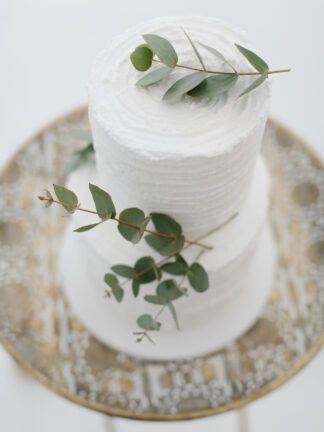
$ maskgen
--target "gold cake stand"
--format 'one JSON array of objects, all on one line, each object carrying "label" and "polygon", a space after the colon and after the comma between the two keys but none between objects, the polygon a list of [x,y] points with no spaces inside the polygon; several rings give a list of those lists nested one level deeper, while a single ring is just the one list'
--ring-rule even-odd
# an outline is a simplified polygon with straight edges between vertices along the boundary
[{"label": "gold cake stand", "polygon": [[29,140],[14,156],[1,173],[0,180],[0,339],[4,346],[20,365],[39,381],[55,392],[81,405],[110,415],[146,420],[183,420],[218,414],[233,409],[238,409],[270,392],[291,378],[318,352],[324,341],[324,169],[320,161],[302,141],[283,126],[271,120],[267,128],[263,150],[272,178],[270,215],[278,249],[278,260],[272,293],[260,319],[246,334],[225,348],[202,357],[180,361],[153,362],[135,359],[100,343],[71,312],[61,289],[57,263],[67,218],[62,219],[55,207],[46,212],[36,196],[53,183],[64,183],[63,168],[71,153],[85,144],[75,133],[89,130],[86,107],[56,120]]}]

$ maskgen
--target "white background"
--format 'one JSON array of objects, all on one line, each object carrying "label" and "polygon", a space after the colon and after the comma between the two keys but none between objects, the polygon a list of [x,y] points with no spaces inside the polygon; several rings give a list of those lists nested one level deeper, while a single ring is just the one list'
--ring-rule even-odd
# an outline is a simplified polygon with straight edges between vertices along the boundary
[{"label": "white background", "polygon": [[[286,75],[276,76],[273,80],[272,114],[304,137],[323,156],[324,131],[322,102],[324,98],[324,57],[323,52],[324,30],[324,6],[322,0],[240,0],[166,0],[160,1],[141,0],[0,0],[0,116],[1,122],[0,163],[5,162],[8,157],[28,136],[54,117],[87,101],[85,84],[94,55],[107,43],[109,37],[140,21],[156,16],[197,14],[214,16],[233,23],[247,30],[254,44],[273,68],[292,67],[292,72]],[[0,347],[0,430],[6,432],[31,431],[36,432],[65,430],[98,431],[106,430],[104,416],[76,406],[50,393],[21,373],[4,351]],[[269,431],[320,432],[324,431],[324,354],[322,353],[290,383],[249,407],[249,431]],[[216,418],[176,425],[152,424],[116,420],[115,424],[117,431],[156,432],[168,430],[192,432],[213,430],[230,432],[236,430],[237,416],[230,413]]]}]

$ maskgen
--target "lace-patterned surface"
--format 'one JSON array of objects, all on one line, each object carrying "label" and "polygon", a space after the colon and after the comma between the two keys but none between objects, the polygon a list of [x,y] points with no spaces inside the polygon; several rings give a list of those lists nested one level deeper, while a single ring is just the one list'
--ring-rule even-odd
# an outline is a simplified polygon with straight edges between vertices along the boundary
[{"label": "lace-patterned surface", "polygon": [[46,211],[37,199],[44,186],[64,182],[63,170],[65,162],[73,151],[85,144],[76,135],[89,129],[85,108],[60,119],[33,138],[17,153],[1,174],[0,183],[0,338],[4,345],[20,364],[51,389],[80,404],[109,414],[144,419],[186,419],[215,414],[231,409],[239,408],[269,392],[290,378],[316,354],[323,342],[324,324],[324,170],[320,162],[297,137],[273,121],[268,124],[264,146],[264,156],[272,176],[272,189],[270,216],[278,247],[279,256],[275,280],[271,296],[259,321],[242,337],[224,349],[204,357],[183,361],[154,362],[137,360],[107,347],[94,338],[71,313],[60,287],[57,261],[67,220],[55,206]]}]

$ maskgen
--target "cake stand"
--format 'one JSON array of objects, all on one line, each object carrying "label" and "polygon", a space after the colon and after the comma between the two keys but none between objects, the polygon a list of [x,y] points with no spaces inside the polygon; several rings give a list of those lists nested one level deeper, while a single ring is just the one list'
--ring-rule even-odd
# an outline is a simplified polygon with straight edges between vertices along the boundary
[{"label": "cake stand", "polygon": [[261,317],[247,333],[223,349],[205,356],[181,361],[141,361],[104,345],[89,333],[78,318],[72,314],[59,284],[58,259],[68,218],[61,218],[55,207],[45,210],[37,198],[44,188],[49,188],[51,183],[64,183],[64,165],[73,151],[85,145],[83,137],[89,133],[86,107],[84,107],[55,121],[25,143],[2,171],[0,178],[0,338],[4,346],[22,367],[39,381],[58,394],[79,404],[110,415],[146,420],[183,420],[218,414],[229,410],[238,409],[272,391],[288,380],[313,358],[323,344],[324,336],[324,166],[301,139],[275,121],[269,121],[264,142],[263,153],[272,177],[270,217],[277,244],[278,256],[275,279],[271,295]]}]

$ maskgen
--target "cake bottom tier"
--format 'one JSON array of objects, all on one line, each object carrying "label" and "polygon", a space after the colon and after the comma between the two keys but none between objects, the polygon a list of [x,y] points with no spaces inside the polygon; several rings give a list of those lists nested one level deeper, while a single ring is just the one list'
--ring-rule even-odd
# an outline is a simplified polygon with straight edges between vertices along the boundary
[{"label": "cake bottom tier", "polygon": [[262,227],[243,253],[213,274],[211,287],[204,294],[189,290],[189,296],[184,296],[176,301],[176,305],[181,331],[176,330],[168,308],[164,310],[158,320],[163,324],[160,332],[151,332],[156,344],[151,344],[147,339],[138,344],[133,332],[138,330],[136,322],[138,316],[144,313],[155,315],[159,307],[145,302],[142,296],[154,292],[151,284],[142,286],[139,298],[133,299],[130,285],[121,304],[112,299],[104,299],[105,284],[102,276],[109,271],[111,258],[104,258],[81,237],[71,233],[67,234],[61,258],[61,271],[65,292],[72,309],[90,331],[104,343],[116,349],[137,357],[158,360],[187,358],[209,353],[222,347],[244,333],[258,318],[267,299],[272,285],[275,263],[275,247],[268,221]]}]

